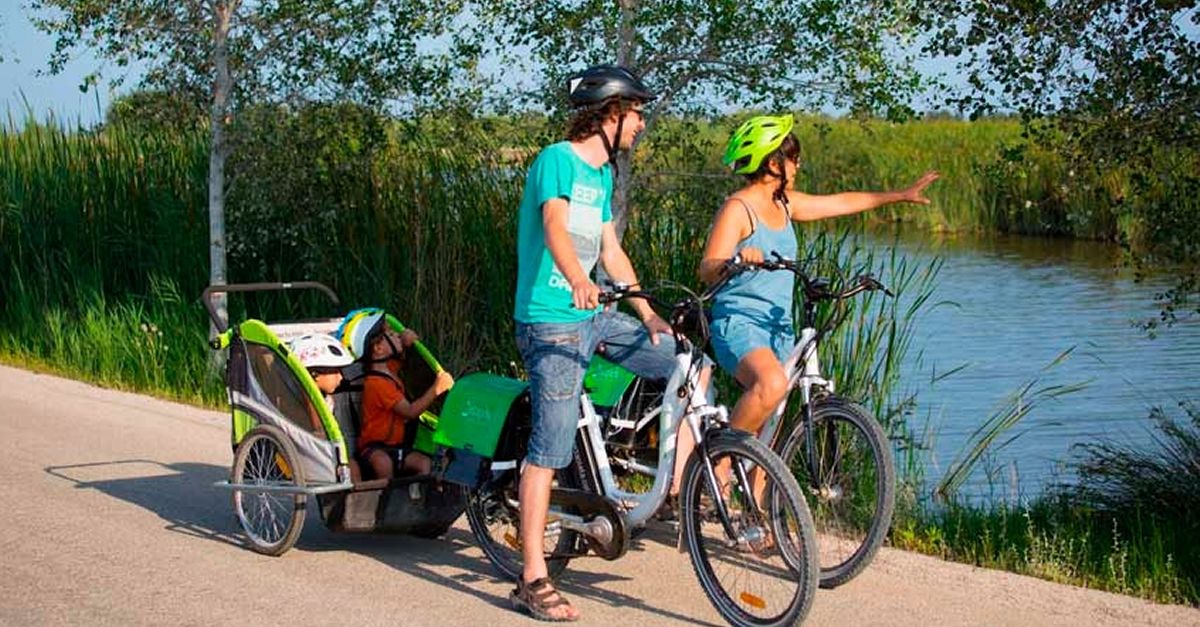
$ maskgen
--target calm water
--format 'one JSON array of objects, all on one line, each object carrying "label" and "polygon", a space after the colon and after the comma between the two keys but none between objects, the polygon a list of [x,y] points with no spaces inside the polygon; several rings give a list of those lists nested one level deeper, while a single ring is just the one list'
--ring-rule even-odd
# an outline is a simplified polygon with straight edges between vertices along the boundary
[{"label": "calm water", "polygon": [[[925,469],[931,484],[940,478],[967,442],[972,431],[996,411],[1030,379],[1038,376],[1042,385],[1090,382],[1085,389],[1038,405],[1009,435],[1021,435],[978,467],[964,494],[1008,499],[1036,494],[1047,481],[1062,475],[1061,462],[1070,456],[1072,444],[1106,438],[1141,444],[1151,441],[1152,425],[1147,418],[1152,405],[1169,406],[1171,415],[1182,416],[1175,403],[1184,399],[1199,401],[1200,323],[1178,324],[1152,340],[1130,322],[1158,314],[1152,296],[1162,282],[1135,283],[1129,273],[1113,269],[1120,253],[1113,245],[1066,240],[1010,237],[973,237],[933,238],[921,235],[877,237],[877,247],[896,245],[911,258],[924,260],[935,254],[945,259],[932,302],[944,300],[956,303],[933,308],[918,319],[904,384],[918,393],[919,408],[912,422],[918,430],[928,426],[927,444],[931,447]],[[1075,346],[1068,360],[1042,372],[1060,353]],[[932,376],[965,364],[964,370],[933,383]]]}]

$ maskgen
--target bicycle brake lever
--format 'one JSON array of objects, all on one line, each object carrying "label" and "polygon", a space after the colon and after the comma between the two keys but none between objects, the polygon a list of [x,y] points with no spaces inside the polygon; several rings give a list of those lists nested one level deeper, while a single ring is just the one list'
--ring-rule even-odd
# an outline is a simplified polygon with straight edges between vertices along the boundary
[{"label": "bicycle brake lever", "polygon": [[742,272],[749,268],[751,266],[744,262],[740,254],[738,254],[722,263],[722,274],[727,276]]}]

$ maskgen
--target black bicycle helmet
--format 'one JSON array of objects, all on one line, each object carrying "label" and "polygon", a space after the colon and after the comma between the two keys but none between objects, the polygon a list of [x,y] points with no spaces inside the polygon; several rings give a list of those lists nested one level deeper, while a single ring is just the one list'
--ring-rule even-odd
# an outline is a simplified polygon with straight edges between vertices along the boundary
[{"label": "black bicycle helmet", "polygon": [[596,65],[570,76],[567,82],[568,101],[573,108],[596,106],[614,98],[619,98],[643,102],[653,101],[657,97],[629,70],[621,66],[607,65]]}]

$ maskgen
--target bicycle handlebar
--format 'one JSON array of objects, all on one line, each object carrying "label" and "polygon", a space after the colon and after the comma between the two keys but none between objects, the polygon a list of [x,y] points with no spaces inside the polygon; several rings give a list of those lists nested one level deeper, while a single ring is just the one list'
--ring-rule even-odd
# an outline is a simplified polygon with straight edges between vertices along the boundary
[{"label": "bicycle handlebar", "polygon": [[[868,291],[881,291],[888,296],[895,295],[869,273],[856,276],[852,287],[837,293],[829,292],[829,280],[820,278],[810,280],[796,261],[784,258],[776,252],[772,252],[773,259],[755,263],[746,263],[735,257],[725,262],[721,276],[700,295],[682,286],[677,286],[689,295],[676,303],[668,303],[656,297],[652,292],[632,289],[631,285],[620,283],[613,284],[611,288],[602,290],[598,298],[600,305],[610,305],[624,300],[639,298],[656,307],[670,311],[667,321],[678,339],[686,337],[689,324],[694,323],[693,315],[703,317],[702,308],[704,303],[712,299],[728,281],[742,272],[752,270],[778,271],[785,270],[793,272],[803,283],[806,299],[810,302],[825,300],[840,301]],[[701,324],[702,341],[707,342],[706,324]]]},{"label": "bicycle handlebar", "polygon": [[623,283],[614,283],[611,288],[606,290],[602,289],[599,296],[599,304],[604,305],[616,303],[628,299],[641,298],[652,304],[657,304],[661,306],[665,306],[665,304],[648,292],[640,290],[633,290],[631,285]]},{"label": "bicycle handlebar", "polygon": [[602,305],[614,304],[623,300],[639,298],[645,300],[654,307],[670,312],[664,317],[673,332],[680,350],[690,350],[690,342],[683,342],[688,336],[690,332],[699,331],[701,345],[707,344],[708,338],[707,323],[704,319],[703,303],[712,298],[722,281],[700,294],[696,294],[682,285],[663,285],[676,287],[687,294],[683,299],[673,303],[662,300],[651,291],[633,289],[627,284],[618,283],[600,292],[599,301]]},{"label": "bicycle handlebar", "polygon": [[724,266],[726,278],[745,271],[754,270],[776,271],[781,270],[792,271],[803,283],[806,298],[811,301],[832,300],[843,300],[867,291],[881,291],[889,297],[894,297],[893,293],[869,273],[861,274],[852,279],[854,286],[838,293],[829,292],[829,280],[821,278],[810,279],[796,261],[784,258],[776,252],[771,252],[773,259],[765,259],[761,262],[751,263],[745,262],[736,257],[725,262]]}]

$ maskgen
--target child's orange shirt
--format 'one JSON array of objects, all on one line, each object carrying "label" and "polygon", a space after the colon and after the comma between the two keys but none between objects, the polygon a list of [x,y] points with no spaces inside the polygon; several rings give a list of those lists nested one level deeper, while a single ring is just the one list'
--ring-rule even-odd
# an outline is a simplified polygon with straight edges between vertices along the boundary
[{"label": "child's orange shirt", "polygon": [[362,399],[363,412],[361,430],[358,441],[358,448],[360,452],[368,445],[400,446],[404,440],[406,424],[403,418],[393,411],[397,402],[405,397],[402,384],[387,376],[369,375],[365,378]]}]

